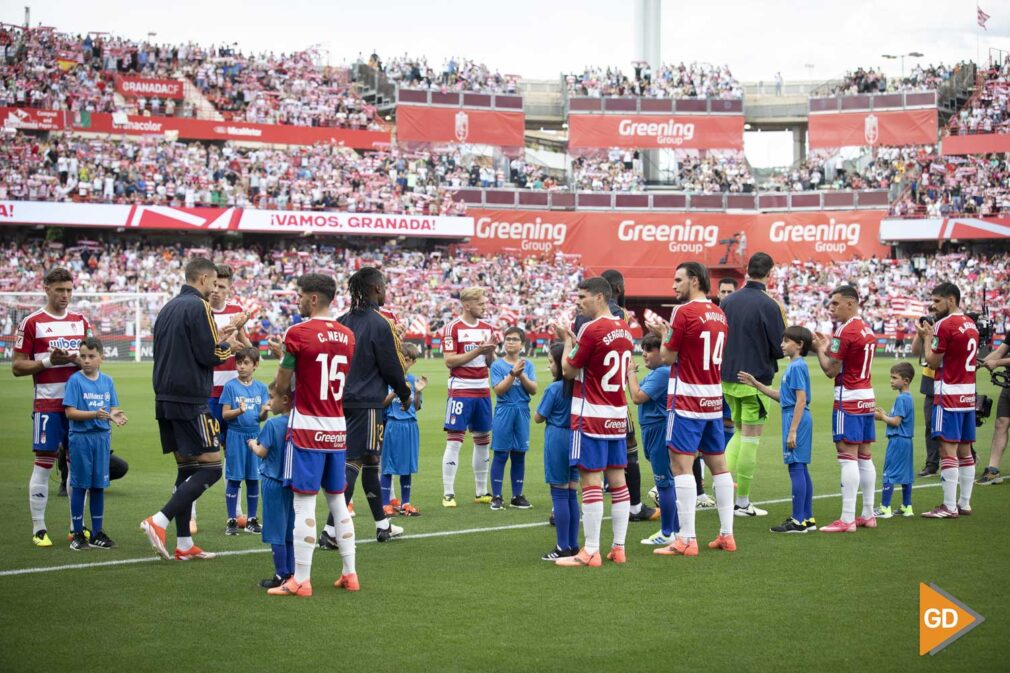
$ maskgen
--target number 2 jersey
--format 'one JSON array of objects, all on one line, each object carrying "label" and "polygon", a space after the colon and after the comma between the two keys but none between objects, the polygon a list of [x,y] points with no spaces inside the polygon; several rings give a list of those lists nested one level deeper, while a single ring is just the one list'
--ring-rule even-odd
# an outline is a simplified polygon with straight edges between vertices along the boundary
[{"label": "number 2 jersey", "polygon": [[840,410],[848,414],[873,414],[875,409],[875,396],[871,380],[871,371],[873,358],[876,347],[876,337],[867,324],[859,317],[853,317],[838,327],[834,333],[829,348],[828,354],[830,358],[841,361],[841,371],[835,379],[833,410]]},{"label": "number 2 jersey", "polygon": [[723,403],[721,379],[721,363],[728,332],[728,325],[724,312],[708,299],[697,299],[675,306],[671,320],[671,334],[665,345],[668,351],[677,353],[677,361],[671,369],[668,391],[667,408],[681,417],[704,420],[723,419]]},{"label": "number 2 jersey", "polygon": [[934,387],[935,403],[948,411],[969,411],[975,409],[976,382],[976,361],[978,356],[979,334],[975,323],[964,314],[948,315],[936,322],[931,346],[933,351],[943,355],[942,364],[935,374]]},{"label": "number 2 jersey", "polygon": [[566,357],[572,366],[581,369],[574,383],[571,407],[571,429],[590,437],[607,440],[625,439],[628,427],[627,402],[624,387],[626,374],[632,359],[633,343],[628,324],[623,320],[609,315],[599,317],[584,324],[579,330],[576,347]]},{"label": "number 2 jersey", "polygon": [[284,336],[285,364],[290,364],[289,357],[294,357],[294,401],[288,426],[293,445],[300,449],[318,451],[336,451],[346,449],[346,427],[342,402],[346,380],[355,347],[354,334],[333,318],[314,317],[289,327]]}]

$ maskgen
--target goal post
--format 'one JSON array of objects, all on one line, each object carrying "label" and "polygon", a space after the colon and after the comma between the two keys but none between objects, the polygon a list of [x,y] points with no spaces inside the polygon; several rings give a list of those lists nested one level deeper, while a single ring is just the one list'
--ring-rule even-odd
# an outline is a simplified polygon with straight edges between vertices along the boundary
[{"label": "goal post", "polygon": [[[68,310],[82,314],[88,319],[95,335],[103,341],[105,360],[139,362],[153,359],[152,327],[160,309],[170,298],[169,293],[142,293],[112,292],[106,293],[74,292]],[[0,362],[10,362],[13,358],[17,327],[25,317],[45,306],[46,296],[44,292],[0,292]]]}]

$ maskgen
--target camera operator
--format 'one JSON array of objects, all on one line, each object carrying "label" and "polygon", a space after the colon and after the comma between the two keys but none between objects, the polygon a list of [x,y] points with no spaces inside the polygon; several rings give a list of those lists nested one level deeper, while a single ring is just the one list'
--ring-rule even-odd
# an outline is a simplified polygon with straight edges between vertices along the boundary
[{"label": "camera operator", "polygon": [[[988,485],[1001,483],[1003,479],[999,469],[1001,459],[1008,442],[1008,436],[1010,429],[1010,388],[1002,387],[996,407],[996,417],[994,425],[989,464],[976,483],[980,485]],[[1010,346],[1005,339],[1002,344],[982,360],[981,365],[991,372],[1004,367],[1010,366]]]},{"label": "camera operator", "polygon": [[961,292],[955,284],[944,282],[932,289],[930,311],[936,318],[935,325],[921,320],[915,329],[922,343],[924,361],[935,370],[935,383],[932,433],[940,442],[940,468],[943,502],[932,510],[922,514],[924,518],[951,519],[972,514],[970,500],[975,478],[975,462],[972,452],[972,445],[976,437],[976,365],[980,342],[978,329],[973,321],[960,310]]},{"label": "camera operator", "polygon": [[[940,456],[939,451],[939,441],[932,436],[932,426],[934,399],[934,384],[935,372],[923,359],[923,342],[917,330],[911,344],[911,352],[914,357],[918,357],[922,370],[922,375],[920,379],[920,392],[923,396],[922,415],[924,423],[926,451],[926,459],[924,467],[918,474],[919,477],[929,477],[936,476],[939,471]],[[932,316],[921,316],[916,325],[924,321],[931,324],[934,320]]]}]

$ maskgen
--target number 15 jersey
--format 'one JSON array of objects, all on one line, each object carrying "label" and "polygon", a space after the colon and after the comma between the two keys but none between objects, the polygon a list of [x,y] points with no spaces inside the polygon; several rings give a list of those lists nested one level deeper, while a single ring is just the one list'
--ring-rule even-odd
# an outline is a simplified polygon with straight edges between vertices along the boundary
[{"label": "number 15 jersey", "polygon": [[331,452],[346,449],[346,427],[342,400],[355,344],[353,333],[334,319],[315,317],[294,325],[287,330],[284,337],[285,361],[282,366],[291,364],[289,358],[294,357],[293,369],[296,387],[293,406],[288,426],[294,446],[300,449]]},{"label": "number 15 jersey", "polygon": [[571,408],[571,429],[590,437],[607,440],[625,439],[627,433],[628,415],[624,387],[626,375],[632,359],[633,343],[629,328],[625,321],[608,315],[599,317],[584,324],[579,331],[576,347],[566,356],[570,365],[581,369],[574,384]]},{"label": "number 15 jersey", "polygon": [[705,420],[723,419],[723,403],[721,379],[721,366],[728,329],[727,321],[723,311],[707,299],[697,299],[675,307],[671,320],[671,334],[665,345],[668,351],[677,353],[677,362],[672,366],[668,389],[668,408],[681,417]]}]

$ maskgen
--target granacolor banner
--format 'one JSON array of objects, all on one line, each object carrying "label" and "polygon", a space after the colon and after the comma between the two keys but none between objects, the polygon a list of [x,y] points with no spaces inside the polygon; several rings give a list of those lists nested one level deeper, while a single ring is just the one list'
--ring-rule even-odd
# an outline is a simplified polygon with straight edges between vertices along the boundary
[{"label": "granacolor banner", "polygon": [[933,145],[937,141],[938,113],[936,108],[925,109],[882,110],[861,112],[835,113],[810,113],[809,118],[808,142],[811,149],[856,146],[876,146]]},{"label": "granacolor banner", "polygon": [[474,235],[473,219],[469,217],[463,217],[300,211],[276,211],[234,208],[180,208],[165,206],[148,206],[17,201],[0,201],[0,225],[40,225],[78,227],[220,231],[240,231],[274,233],[425,237],[469,237]]},{"label": "granacolor banner", "polygon": [[610,147],[684,149],[743,149],[744,115],[649,115],[627,114],[570,114],[568,118],[569,147],[573,149],[605,148]]},{"label": "granacolor banner", "polygon": [[402,142],[479,144],[503,147],[523,147],[525,143],[525,113],[472,108],[424,106],[398,104],[396,109],[397,141]]},{"label": "granacolor banner", "polygon": [[667,296],[676,266],[685,261],[697,261],[711,267],[741,268],[752,253],[765,250],[779,263],[793,260],[823,262],[887,256],[889,249],[879,242],[882,211],[861,211],[733,214],[717,213],[522,211],[469,209],[468,214],[474,217],[475,235],[466,247],[482,253],[565,254],[578,255],[590,274],[613,268],[621,271],[628,280],[628,293],[638,296]]},{"label": "granacolor banner", "polygon": [[881,222],[881,239],[886,241],[965,240],[1006,239],[1010,238],[1010,217],[978,218],[962,218],[887,219]]},{"label": "granacolor banner", "polygon": [[971,135],[953,135],[943,138],[941,142],[941,151],[943,155],[963,155],[970,154],[1003,153],[1010,152],[1010,134],[973,134]]},{"label": "granacolor banner", "polygon": [[151,98],[182,99],[184,95],[184,89],[182,80],[168,79],[160,79],[125,76],[115,76],[115,87],[117,92],[126,97],[135,98],[140,97]]},{"label": "granacolor banner", "polygon": [[28,130],[65,130],[96,133],[130,135],[162,135],[175,132],[182,139],[257,142],[273,144],[306,145],[328,142],[356,149],[379,149],[388,147],[390,143],[389,131],[374,131],[324,127],[308,127],[285,125],[267,125],[242,122],[188,119],[172,117],[152,117],[117,115],[102,113],[78,114],[73,112],[7,108],[0,108],[0,116],[5,126]]}]

